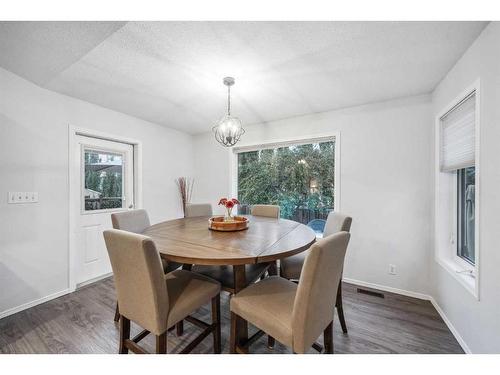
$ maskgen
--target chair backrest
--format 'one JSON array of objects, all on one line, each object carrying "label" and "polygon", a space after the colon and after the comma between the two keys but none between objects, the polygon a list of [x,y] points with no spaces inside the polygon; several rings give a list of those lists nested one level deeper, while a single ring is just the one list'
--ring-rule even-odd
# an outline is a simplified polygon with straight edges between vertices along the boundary
[{"label": "chair backrest", "polygon": [[350,236],[349,232],[339,232],[317,241],[309,250],[303,266],[294,303],[292,320],[293,348],[296,353],[305,353],[333,319],[337,290],[341,277],[345,255]]},{"label": "chair backrest", "polygon": [[324,229],[323,236],[324,237],[343,231],[350,232],[351,225],[352,221],[352,217],[345,215],[341,213],[333,211],[329,213]]},{"label": "chair backrest", "polygon": [[280,207],[277,205],[253,205],[251,208],[251,215],[256,216],[262,216],[266,217],[279,218],[280,216]]},{"label": "chair backrest", "polygon": [[135,233],[141,233],[150,226],[150,222],[147,211],[143,209],[139,209],[135,210],[127,211],[116,213],[111,214],[112,224],[114,229],[117,229]]},{"label": "chair backrest", "polygon": [[167,330],[167,317],[169,309],[169,299],[161,259],[153,241],[148,237],[142,235],[120,230],[111,229],[103,232],[114,276],[115,285],[117,292],[120,314],[133,321],[154,334],[159,335]]},{"label": "chair backrest", "polygon": [[202,203],[204,204],[186,204],[185,211],[185,216],[186,218],[193,217],[208,216],[212,216],[213,214],[212,208],[211,204],[207,203]]}]

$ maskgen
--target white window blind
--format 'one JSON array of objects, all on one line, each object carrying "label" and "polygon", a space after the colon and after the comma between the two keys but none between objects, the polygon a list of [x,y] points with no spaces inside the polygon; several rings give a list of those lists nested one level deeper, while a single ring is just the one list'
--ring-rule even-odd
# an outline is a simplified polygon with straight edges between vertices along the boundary
[{"label": "white window blind", "polygon": [[475,129],[476,107],[476,96],[474,91],[448,112],[440,119],[441,123],[440,158],[440,168],[442,172],[453,171],[464,168],[475,166]]}]

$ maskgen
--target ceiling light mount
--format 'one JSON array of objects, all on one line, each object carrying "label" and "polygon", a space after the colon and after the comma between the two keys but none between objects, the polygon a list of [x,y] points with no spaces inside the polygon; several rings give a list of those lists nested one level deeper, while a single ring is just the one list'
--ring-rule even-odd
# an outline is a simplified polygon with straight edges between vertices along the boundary
[{"label": "ceiling light mount", "polygon": [[223,84],[228,87],[227,113],[212,129],[214,133],[216,140],[222,145],[226,147],[231,147],[235,145],[239,140],[241,136],[245,131],[242,126],[241,122],[238,118],[231,115],[231,97],[230,92],[231,86],[235,85],[235,79],[232,77],[225,77],[223,80]]},{"label": "ceiling light mount", "polygon": [[223,80],[224,85],[229,86],[231,86],[235,84],[235,81],[234,77],[225,77]]}]

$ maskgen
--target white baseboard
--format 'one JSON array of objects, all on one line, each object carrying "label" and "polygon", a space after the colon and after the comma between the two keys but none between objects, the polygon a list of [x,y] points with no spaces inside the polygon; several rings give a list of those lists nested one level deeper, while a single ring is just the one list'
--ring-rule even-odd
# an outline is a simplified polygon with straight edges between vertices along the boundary
[{"label": "white baseboard", "polygon": [[430,301],[453,335],[466,354],[472,354],[472,352],[464,340],[461,336],[458,331],[447,317],[444,312],[432,296],[426,294],[410,291],[400,289],[381,285],[348,278],[343,278],[344,282],[360,286],[389,292],[402,295],[424,300]]},{"label": "white baseboard", "polygon": [[424,300],[430,300],[431,296],[421,293],[390,287],[372,283],[367,282],[359,280],[347,278],[343,278],[343,282],[354,284],[360,286],[376,289],[402,295]]},{"label": "white baseboard", "polygon": [[75,290],[91,284],[109,277],[113,275],[113,273],[111,272],[94,278],[78,284],[77,285]]},{"label": "white baseboard", "polygon": [[[24,304],[8,309],[0,313],[0,319],[7,317],[16,313],[30,308],[49,301],[70,293],[76,290],[66,289],[46,296]],[[77,289],[82,287],[93,283],[106,278],[112,275],[112,272],[107,274],[103,275],[87,281],[82,283],[78,284]]]},{"label": "white baseboard", "polygon": [[446,316],[444,312],[439,305],[434,299],[433,297],[430,297],[430,301],[434,307],[456,339],[466,354],[472,354],[472,352],[468,346],[465,341],[461,336],[458,331],[453,325],[449,319]]},{"label": "white baseboard", "polygon": [[21,305],[13,308],[8,309],[2,312],[0,312],[0,319],[1,319],[27,309],[43,303],[62,296],[67,294],[71,292],[68,288],[64,290],[60,291],[38,299]]}]

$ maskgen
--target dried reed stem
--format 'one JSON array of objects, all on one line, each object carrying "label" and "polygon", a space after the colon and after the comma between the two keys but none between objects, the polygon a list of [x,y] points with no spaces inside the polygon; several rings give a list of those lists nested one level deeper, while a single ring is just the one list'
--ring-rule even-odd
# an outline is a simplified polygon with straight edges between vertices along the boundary
[{"label": "dried reed stem", "polygon": [[194,184],[194,179],[187,177],[180,177],[176,179],[176,183],[179,189],[183,211],[183,212],[185,216],[186,210],[186,206],[191,200],[192,193]]}]

